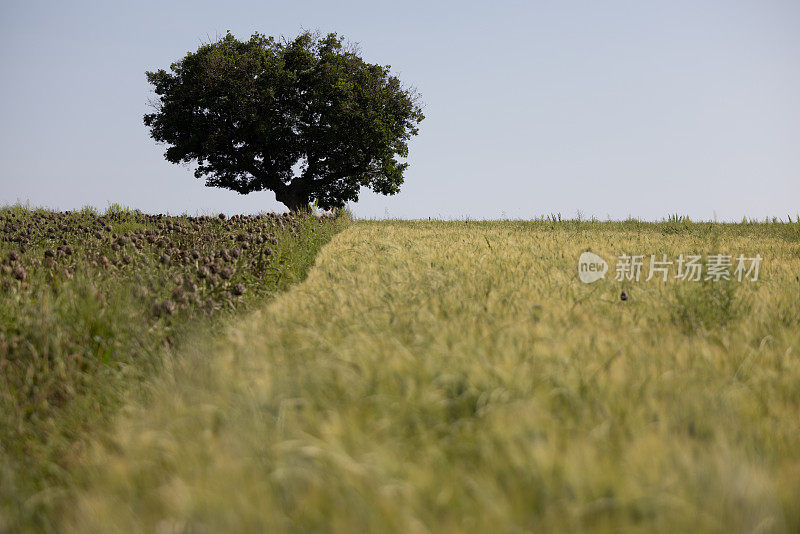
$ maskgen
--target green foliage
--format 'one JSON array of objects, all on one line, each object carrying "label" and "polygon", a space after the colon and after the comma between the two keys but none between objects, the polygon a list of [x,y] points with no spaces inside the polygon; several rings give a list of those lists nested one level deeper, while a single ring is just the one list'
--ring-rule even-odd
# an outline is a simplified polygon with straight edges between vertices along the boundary
[{"label": "green foliage", "polygon": [[747,301],[740,295],[738,290],[742,284],[729,280],[721,280],[716,282],[704,281],[695,283],[689,282],[675,286],[675,298],[673,310],[673,320],[689,331],[693,332],[728,326],[736,320],[747,313],[749,306]]},{"label": "green foliage", "polygon": [[417,125],[424,119],[416,92],[402,86],[398,78],[390,74],[389,67],[368,63],[359,57],[356,47],[346,45],[335,33],[322,37],[306,32],[287,42],[255,33],[248,41],[239,41],[228,32],[223,38],[203,46],[171,65],[170,69],[146,73],[158,97],[154,112],[143,117],[153,139],[170,145],[164,156],[172,163],[197,161],[196,178],[204,177],[208,186],[228,188],[243,194],[266,189],[274,191],[277,199],[294,211],[315,201],[322,209],[331,209],[358,199],[359,187],[368,187],[381,194],[397,194],[407,165],[396,158],[408,156],[407,140],[418,133]]}]

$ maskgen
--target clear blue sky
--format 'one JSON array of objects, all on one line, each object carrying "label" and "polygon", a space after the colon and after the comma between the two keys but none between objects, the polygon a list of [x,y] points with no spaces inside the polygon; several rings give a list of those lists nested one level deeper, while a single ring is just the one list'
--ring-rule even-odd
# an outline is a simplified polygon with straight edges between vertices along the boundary
[{"label": "clear blue sky", "polygon": [[800,208],[800,5],[797,0],[654,1],[402,2],[166,2],[48,2],[5,0],[0,7],[0,203],[29,200],[33,205],[65,209],[116,202],[149,212],[230,213],[282,209],[269,191],[245,196],[206,187],[185,167],[168,164],[141,122],[150,92],[143,71],[163,67],[228,29],[242,39],[255,32],[292,37],[304,28],[337,32],[359,43],[367,60],[390,65],[404,82],[417,86],[426,105],[420,135],[413,140],[405,184],[399,196],[384,197],[365,192],[353,212],[362,217],[528,218],[551,213],[618,218],[633,216],[656,220],[676,212],[700,219],[798,215]]}]

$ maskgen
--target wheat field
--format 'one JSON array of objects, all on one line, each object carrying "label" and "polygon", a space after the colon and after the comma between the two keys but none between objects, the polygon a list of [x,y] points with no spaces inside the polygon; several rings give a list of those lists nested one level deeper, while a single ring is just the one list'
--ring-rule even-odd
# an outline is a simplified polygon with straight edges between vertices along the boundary
[{"label": "wheat field", "polygon": [[[773,224],[538,222],[440,222],[356,221],[323,248],[307,278],[257,311],[233,320],[222,337],[198,336],[171,357],[163,374],[127,400],[112,428],[89,447],[75,503],[63,523],[75,532],[745,532],[799,532],[800,520],[800,224]],[[605,279],[586,285],[577,280],[577,257],[588,249],[608,259],[623,254],[759,254],[764,258],[758,281],[698,282],[675,280],[615,281],[612,266]]]}]

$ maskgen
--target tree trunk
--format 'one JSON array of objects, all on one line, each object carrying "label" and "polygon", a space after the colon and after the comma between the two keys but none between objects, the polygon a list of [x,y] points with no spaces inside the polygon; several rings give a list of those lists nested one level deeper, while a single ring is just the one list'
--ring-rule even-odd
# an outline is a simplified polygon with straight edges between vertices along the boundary
[{"label": "tree trunk", "polygon": [[281,191],[275,191],[276,199],[277,200],[285,205],[292,212],[297,212],[306,209],[309,204],[309,200],[308,195],[303,192],[300,187],[299,187],[294,184],[291,184]]}]

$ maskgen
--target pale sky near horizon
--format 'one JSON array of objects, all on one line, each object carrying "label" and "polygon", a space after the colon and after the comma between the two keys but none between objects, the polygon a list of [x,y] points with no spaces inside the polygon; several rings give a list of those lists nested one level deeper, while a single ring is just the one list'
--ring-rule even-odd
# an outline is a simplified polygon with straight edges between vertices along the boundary
[{"label": "pale sky near horizon", "polygon": [[352,209],[359,218],[530,218],[550,214],[619,219],[632,216],[654,221],[678,213],[696,219],[739,220],[743,217],[798,216],[800,207],[800,3],[796,0],[667,1],[389,2],[50,2],[6,0],[0,6],[0,205],[20,201],[57,209],[73,209],[90,204],[102,209],[113,202],[148,212],[243,213],[283,209],[270,191],[243,196],[224,190],[207,188],[185,167],[169,164],[141,121],[152,93],[143,72],[167,66],[228,29],[242,40],[254,32],[291,37],[304,29],[336,32],[359,44],[366,60],[386,65],[423,95],[426,118],[410,146],[410,167],[400,194],[388,198],[364,191]]}]

